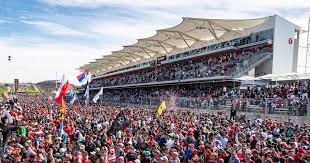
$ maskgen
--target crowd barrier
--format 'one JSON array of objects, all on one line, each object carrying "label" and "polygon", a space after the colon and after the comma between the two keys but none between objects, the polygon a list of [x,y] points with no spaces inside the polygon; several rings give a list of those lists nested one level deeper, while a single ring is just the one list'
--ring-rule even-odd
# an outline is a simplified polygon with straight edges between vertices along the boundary
[{"label": "crowd barrier", "polygon": [[207,98],[199,98],[177,97],[163,97],[157,98],[151,97],[140,97],[136,98],[130,97],[122,97],[116,96],[112,98],[102,98],[101,101],[103,103],[128,104],[144,106],[155,107],[159,105],[163,99],[166,103],[168,108],[186,108],[191,109],[214,110],[221,110],[228,111],[234,108],[239,112],[259,114],[266,115],[276,114],[276,115],[299,116],[307,116],[309,105],[308,98],[299,99],[275,98],[267,98],[260,99],[254,98],[235,98],[229,97]]}]

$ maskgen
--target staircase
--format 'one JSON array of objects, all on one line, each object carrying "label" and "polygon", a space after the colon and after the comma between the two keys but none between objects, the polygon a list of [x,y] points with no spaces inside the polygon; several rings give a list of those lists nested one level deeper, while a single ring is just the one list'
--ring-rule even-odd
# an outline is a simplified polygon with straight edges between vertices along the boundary
[{"label": "staircase", "polygon": [[237,66],[228,72],[228,75],[233,76],[231,77],[236,78],[240,77],[248,72],[252,69],[258,66],[268,60],[272,58],[272,53],[266,52],[263,53],[258,55],[256,53],[254,56],[250,57],[249,61],[247,65],[248,66],[242,67],[238,70],[236,70]]}]

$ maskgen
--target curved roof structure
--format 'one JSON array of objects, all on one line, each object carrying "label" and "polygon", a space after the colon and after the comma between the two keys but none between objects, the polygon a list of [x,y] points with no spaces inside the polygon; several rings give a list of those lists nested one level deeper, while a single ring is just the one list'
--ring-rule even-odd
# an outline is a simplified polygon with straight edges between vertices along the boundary
[{"label": "curved roof structure", "polygon": [[122,50],[114,51],[110,55],[106,55],[95,61],[80,67],[80,70],[88,69],[90,71],[94,74],[107,72],[145,62],[160,56],[173,54],[174,51],[190,49],[194,45],[199,43],[206,44],[211,41],[216,41],[220,39],[223,40],[226,35],[237,34],[247,29],[252,28],[263,23],[271,17],[267,17],[255,19],[232,20],[218,19],[211,19],[193,18],[185,17],[181,23],[173,27],[164,29],[157,30],[157,33],[153,36],[146,38],[138,39],[137,43],[124,46]]}]

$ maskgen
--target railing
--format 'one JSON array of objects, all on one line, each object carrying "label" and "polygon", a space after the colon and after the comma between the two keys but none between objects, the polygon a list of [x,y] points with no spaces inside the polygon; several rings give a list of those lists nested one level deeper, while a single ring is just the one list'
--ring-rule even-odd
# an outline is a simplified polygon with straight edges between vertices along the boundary
[{"label": "railing", "polygon": [[228,74],[234,77],[234,78],[239,77],[243,75],[249,71],[250,70],[256,67],[267,60],[271,58],[272,55],[273,54],[264,52],[263,54],[259,55],[250,55],[254,57],[248,59],[243,61],[248,61],[247,65],[244,65],[246,66],[240,64],[237,66],[236,66],[229,71]]},{"label": "railing", "polygon": [[277,115],[300,116],[306,116],[309,103],[307,98],[298,98],[294,99],[280,98],[266,98],[262,99],[256,98],[250,98],[228,97],[218,97],[214,98],[204,97],[191,98],[187,97],[178,97],[172,96],[168,97],[143,97],[117,96],[113,96],[113,98],[103,97],[101,100],[102,103],[125,104],[131,104],[141,106],[145,106],[154,108],[158,106],[164,100],[168,108],[183,108],[194,109],[211,110],[215,110],[228,111],[234,108],[239,112],[249,113],[253,113],[265,115],[277,114]]},{"label": "railing", "polygon": [[[251,69],[257,66],[265,61],[270,58],[272,54],[270,53],[269,53],[268,49],[262,49],[261,53],[257,53],[249,52],[245,54],[242,56],[238,57],[238,61],[237,65],[236,65],[229,70],[223,74],[212,74],[216,72],[211,71],[213,72],[207,76],[203,76],[203,75],[200,77],[196,77],[188,75],[184,78],[183,75],[179,75],[181,76],[175,78],[175,80],[186,79],[196,79],[206,77],[223,76],[227,75],[228,76],[238,77],[241,76],[246,73]],[[105,87],[114,86],[136,85],[143,84],[149,84],[153,83],[150,81],[146,81],[148,82],[143,82],[134,84],[128,83],[130,84],[126,84],[114,85],[113,83],[108,85],[105,85]],[[228,64],[230,64],[230,62],[226,62],[222,64],[216,64],[209,67],[208,68],[214,69],[217,67],[222,66]],[[100,82],[99,84],[95,84],[91,85],[91,88],[97,88],[101,87]],[[155,82],[174,81],[168,79],[166,80],[153,81]],[[203,71],[207,71],[207,68],[204,66],[200,68]],[[245,65],[243,65],[243,64],[245,61],[249,62]],[[189,74],[186,70],[185,73]]]}]

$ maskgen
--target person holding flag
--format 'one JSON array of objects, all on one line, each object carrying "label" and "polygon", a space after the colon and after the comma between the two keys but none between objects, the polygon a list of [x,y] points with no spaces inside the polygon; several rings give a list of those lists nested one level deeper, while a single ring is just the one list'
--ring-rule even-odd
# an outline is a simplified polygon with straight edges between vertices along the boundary
[{"label": "person holding flag", "polygon": [[59,131],[59,135],[62,136],[64,128],[64,126],[63,122],[65,118],[66,112],[66,107],[65,103],[64,98],[62,98],[61,103],[61,105],[59,113],[60,126]]},{"label": "person holding flag", "polygon": [[64,75],[66,74],[64,74],[61,81],[60,85],[55,95],[55,99],[56,103],[60,104],[62,101],[62,100],[67,93],[71,90],[71,86],[66,76]]},{"label": "person holding flag", "polygon": [[97,103],[97,101],[103,93],[103,86],[93,99],[94,103]]},{"label": "person holding flag", "polygon": [[159,106],[157,110],[157,115],[159,115],[159,117],[166,108],[166,104],[165,101],[162,101],[162,102]]},{"label": "person holding flag", "polygon": [[130,126],[131,122],[130,121],[125,115],[122,110],[117,116],[116,118],[107,132],[107,134],[112,134],[112,135],[116,133],[118,131],[119,131],[123,130],[129,126]]},{"label": "person holding flag", "polygon": [[89,83],[87,82],[84,92],[85,101],[85,105],[88,105],[89,101]]},{"label": "person holding flag", "polygon": [[62,123],[64,121],[66,112],[66,107],[64,98],[62,98],[61,103],[60,112],[58,113],[60,113],[59,115],[59,119]]},{"label": "person holding flag", "polygon": [[75,91],[71,88],[70,92],[66,95],[69,96],[71,100],[70,101],[70,105],[74,104],[75,100],[76,102],[77,97]]},{"label": "person holding flag", "polygon": [[91,82],[91,73],[87,70],[85,70],[82,74],[78,75],[77,78],[81,85],[83,85],[87,84]]}]

